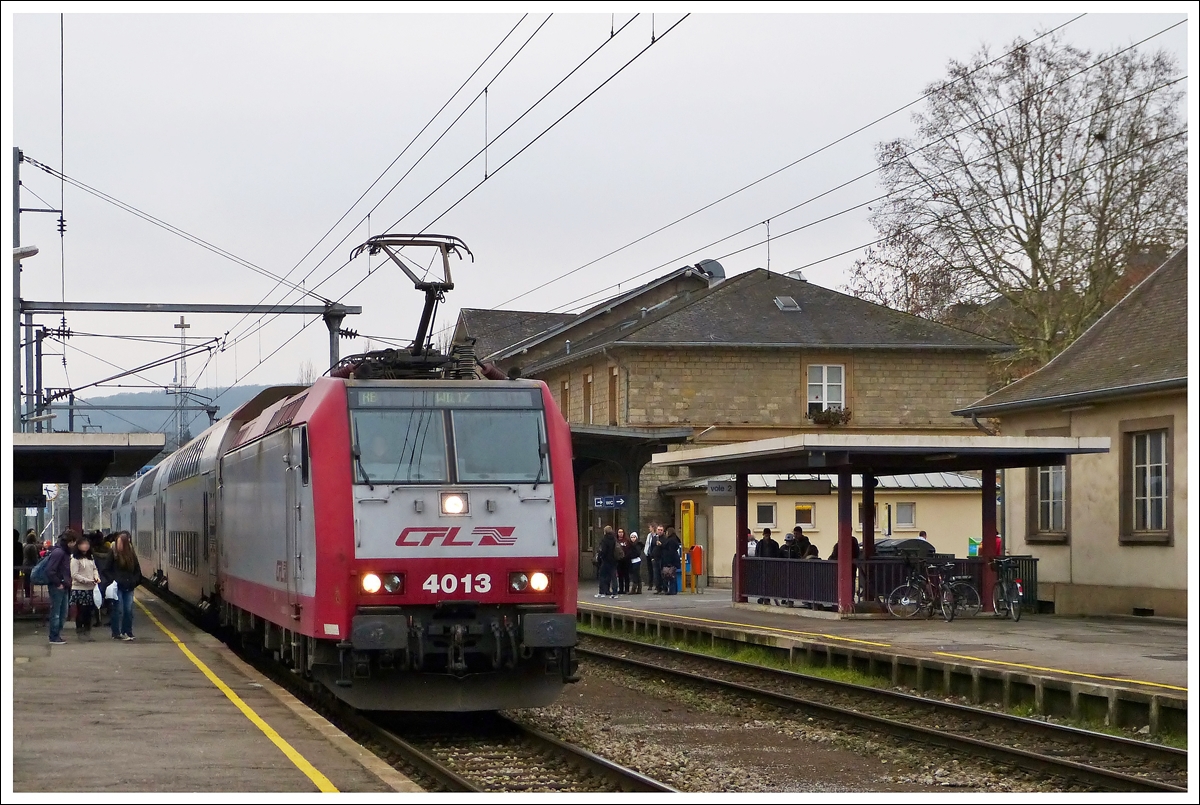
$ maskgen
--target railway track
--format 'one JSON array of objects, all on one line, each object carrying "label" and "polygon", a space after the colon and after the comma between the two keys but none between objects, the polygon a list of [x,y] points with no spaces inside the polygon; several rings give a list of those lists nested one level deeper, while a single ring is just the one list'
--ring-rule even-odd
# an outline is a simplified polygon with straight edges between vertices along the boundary
[{"label": "railway track", "polygon": [[708,685],[790,710],[942,748],[1097,789],[1126,792],[1182,792],[1187,790],[1187,752],[1173,748],[888,690],[846,683],[806,674],[779,670],[616,637],[581,634],[579,653],[590,661],[614,663],[693,684]]},{"label": "railway track", "polygon": [[553,792],[557,793],[628,792],[673,792],[671,788],[641,774],[496,713],[455,716],[453,728],[446,728],[444,715],[440,717],[441,723],[427,726],[389,716],[372,715],[371,720],[380,738],[424,775],[436,780],[446,790],[461,792]]},{"label": "railway track", "polygon": [[[240,658],[430,791],[499,793],[510,792],[611,793],[676,792],[662,783],[498,713],[399,714],[357,711],[331,696],[324,688],[288,670],[257,650],[226,643]],[[204,626],[198,612],[173,593],[150,585],[149,590],[198,626]]]}]

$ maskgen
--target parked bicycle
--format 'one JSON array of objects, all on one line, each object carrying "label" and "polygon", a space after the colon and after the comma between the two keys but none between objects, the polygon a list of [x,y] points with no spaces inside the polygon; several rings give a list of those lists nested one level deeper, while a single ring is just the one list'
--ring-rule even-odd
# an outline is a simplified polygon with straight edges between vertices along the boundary
[{"label": "parked bicycle", "polygon": [[945,620],[949,622],[960,613],[969,617],[976,615],[982,606],[978,592],[970,582],[971,576],[952,575],[956,567],[953,562],[939,564],[928,564],[924,573],[913,566],[906,582],[892,591],[887,600],[888,611],[895,617],[908,618],[923,612],[926,618],[931,617],[935,607],[939,608]]},{"label": "parked bicycle", "polygon": [[1001,618],[1011,617],[1014,622],[1020,620],[1022,607],[1023,589],[1022,579],[1015,577],[1018,561],[1014,558],[995,558],[992,563],[997,573],[997,580],[993,590],[993,597],[994,615]]}]

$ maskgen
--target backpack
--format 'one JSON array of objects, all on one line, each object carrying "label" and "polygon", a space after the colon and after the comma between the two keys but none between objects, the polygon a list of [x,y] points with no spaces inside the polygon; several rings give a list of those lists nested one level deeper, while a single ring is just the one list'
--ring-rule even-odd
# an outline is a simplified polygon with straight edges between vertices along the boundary
[{"label": "backpack", "polygon": [[30,573],[31,583],[39,585],[49,585],[49,580],[46,571],[49,560],[52,554],[49,553],[39,561],[34,567]]},{"label": "backpack", "polygon": [[618,561],[625,559],[625,550],[619,540],[616,540],[614,544],[614,558]]}]

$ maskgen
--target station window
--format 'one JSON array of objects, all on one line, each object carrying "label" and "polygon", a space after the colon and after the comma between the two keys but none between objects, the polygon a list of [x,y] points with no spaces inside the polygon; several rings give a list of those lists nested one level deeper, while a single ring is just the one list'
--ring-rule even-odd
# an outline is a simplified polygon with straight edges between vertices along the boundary
[{"label": "station window", "polygon": [[845,402],[844,365],[821,365],[813,364],[808,366],[807,388],[808,410],[810,414],[825,410],[843,408]]},{"label": "station window", "polygon": [[618,423],[617,410],[618,389],[617,387],[618,381],[618,368],[614,366],[610,368],[608,380],[608,424],[615,427]]},{"label": "station window", "polygon": [[895,510],[896,514],[896,528],[915,528],[915,503],[911,502],[901,502],[896,504]]},{"label": "station window", "polygon": [[[857,505],[857,527],[860,531],[863,526],[863,505],[860,501]],[[874,509],[874,530],[879,531],[881,528],[878,512],[879,505],[875,502]]]},{"label": "station window", "polygon": [[1038,514],[1037,531],[1045,533],[1065,532],[1065,485],[1066,467],[1062,465],[1037,468],[1037,506]]},{"label": "station window", "polygon": [[1120,541],[1125,544],[1173,544],[1174,477],[1175,471],[1173,456],[1174,434],[1174,416],[1121,421]]},{"label": "station window", "polygon": [[776,503],[758,503],[756,506],[756,524],[759,528],[766,527],[774,527],[776,524],[775,516],[776,508]]},{"label": "station window", "polygon": [[815,504],[811,503],[800,503],[795,506],[796,521],[796,525],[809,529],[815,528]]},{"label": "station window", "polygon": [[594,407],[593,392],[593,377],[590,372],[584,374],[583,397],[583,409],[584,423],[589,425],[594,424],[593,411]]},{"label": "station window", "polygon": [[563,380],[560,384],[560,395],[559,400],[560,412],[564,418],[569,420],[570,412],[570,385],[569,380]]}]

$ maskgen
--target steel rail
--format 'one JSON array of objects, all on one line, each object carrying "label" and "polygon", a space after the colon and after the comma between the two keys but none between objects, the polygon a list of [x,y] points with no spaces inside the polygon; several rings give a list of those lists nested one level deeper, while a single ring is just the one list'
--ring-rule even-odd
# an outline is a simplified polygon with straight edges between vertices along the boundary
[{"label": "steel rail", "polygon": [[[750,697],[867,729],[974,755],[989,760],[1114,791],[1184,792],[1185,788],[1097,767],[894,720],[739,683],[592,650],[579,646],[576,651],[581,655],[638,668],[648,672],[669,675],[681,680],[730,690]],[[1110,747],[1156,753],[1155,759],[1169,758],[1171,762],[1186,762],[1187,753],[1176,749],[994,712],[805,674],[775,669],[626,639],[588,634],[587,639],[625,645],[678,658],[700,660],[742,671],[768,674],[793,682],[800,682],[928,709],[1046,733],[1054,729],[1056,736],[1106,743]]]}]

